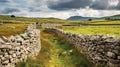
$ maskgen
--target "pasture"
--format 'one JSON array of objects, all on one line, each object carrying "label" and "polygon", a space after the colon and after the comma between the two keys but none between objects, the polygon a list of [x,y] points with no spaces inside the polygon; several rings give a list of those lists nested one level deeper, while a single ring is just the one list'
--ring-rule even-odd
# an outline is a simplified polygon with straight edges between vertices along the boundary
[{"label": "pasture", "polygon": [[[96,65],[91,62],[90,61],[90,60],[86,58],[86,56],[79,52],[67,42],[63,39],[59,38],[58,36],[53,33],[48,33],[44,32],[44,29],[39,29],[41,32],[41,50],[37,56],[33,58],[29,57],[26,61],[21,61],[17,63],[16,67],[97,67]],[[67,24],[71,24],[72,25],[71,26],[62,26],[56,27],[61,29],[65,30],[64,31],[73,33],[78,34],[89,34],[91,35],[96,34],[100,34],[114,36],[120,37],[120,21],[107,21],[102,19],[102,20],[84,21],[78,20],[72,21],[74,20],[63,20],[55,18],[36,18],[18,17],[12,18],[9,16],[0,16],[0,36],[9,36],[18,34],[23,33],[28,25],[34,22],[43,23],[56,23]],[[72,24],[77,24],[79,25],[74,26],[73,27]]]},{"label": "pasture", "polygon": [[65,30],[65,31],[77,34],[104,34],[104,35],[108,34],[112,36],[114,35],[115,36],[120,36],[120,32],[119,29],[120,31],[120,26],[64,26],[60,28],[64,30]]}]

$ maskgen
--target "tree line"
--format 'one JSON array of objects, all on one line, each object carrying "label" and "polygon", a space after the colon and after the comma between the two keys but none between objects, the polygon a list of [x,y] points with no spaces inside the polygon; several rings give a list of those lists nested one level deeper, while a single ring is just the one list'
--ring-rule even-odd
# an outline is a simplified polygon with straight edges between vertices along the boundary
[{"label": "tree line", "polygon": [[114,18],[110,17],[106,17],[108,18],[105,18],[105,20],[113,21],[116,20],[120,21],[120,17]]}]

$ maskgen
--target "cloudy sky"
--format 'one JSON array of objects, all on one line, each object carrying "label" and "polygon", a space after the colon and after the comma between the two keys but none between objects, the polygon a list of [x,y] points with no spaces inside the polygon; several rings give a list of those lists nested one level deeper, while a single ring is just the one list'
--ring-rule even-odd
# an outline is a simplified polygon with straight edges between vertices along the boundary
[{"label": "cloudy sky", "polygon": [[54,17],[64,19],[69,18],[67,17],[78,15],[76,16],[92,17],[96,17],[109,16],[113,15],[120,14],[120,0],[0,0],[0,14],[5,14],[9,15],[13,14],[18,16],[35,17]]}]

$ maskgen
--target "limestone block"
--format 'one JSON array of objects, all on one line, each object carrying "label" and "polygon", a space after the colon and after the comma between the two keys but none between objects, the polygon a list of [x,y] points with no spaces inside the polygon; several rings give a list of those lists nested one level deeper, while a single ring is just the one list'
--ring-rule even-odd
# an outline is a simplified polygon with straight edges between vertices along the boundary
[{"label": "limestone block", "polygon": [[6,66],[9,62],[9,60],[4,60],[6,61],[2,61],[2,64],[6,64]]},{"label": "limestone block", "polygon": [[7,48],[11,49],[13,47],[10,45],[0,45],[0,49],[3,48]]},{"label": "limestone block", "polygon": [[107,56],[112,58],[116,58],[116,57],[115,53],[109,51],[108,53],[107,51]]},{"label": "limestone block", "polygon": [[8,41],[15,42],[15,37],[14,36],[10,36],[8,39],[10,40]]},{"label": "limestone block", "polygon": [[3,56],[1,59],[3,61],[7,59]]},{"label": "limestone block", "polygon": [[25,34],[20,34],[20,35],[25,41],[27,38],[27,33],[23,33]]},{"label": "limestone block", "polygon": [[6,42],[8,42],[8,38],[4,36],[2,36],[2,39]]},{"label": "limestone block", "polygon": [[116,58],[120,60],[120,56],[116,56],[118,57]]},{"label": "limestone block", "polygon": [[117,42],[117,38],[109,37],[107,38],[106,38],[105,42]]},{"label": "limestone block", "polygon": [[16,34],[15,39],[17,42],[21,42],[25,40],[21,37],[22,36],[17,35]]},{"label": "limestone block", "polygon": [[16,54],[13,54],[12,57],[15,58],[16,56]]},{"label": "limestone block", "polygon": [[3,44],[5,43],[3,39],[1,37],[0,39],[0,43]]},{"label": "limestone block", "polygon": [[9,51],[8,54],[11,55],[15,52],[13,51]]}]

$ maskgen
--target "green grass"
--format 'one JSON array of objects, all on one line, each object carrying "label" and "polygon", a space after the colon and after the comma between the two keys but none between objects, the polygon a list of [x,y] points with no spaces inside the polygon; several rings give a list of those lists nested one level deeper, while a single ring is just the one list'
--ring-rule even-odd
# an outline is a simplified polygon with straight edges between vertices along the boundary
[{"label": "green grass", "polygon": [[[25,61],[18,62],[16,66],[17,67],[94,67],[94,64],[89,61],[84,55],[79,52],[71,45],[63,39],[59,38],[59,37],[52,33],[47,33],[42,31],[41,34],[41,42],[42,42],[41,46],[41,50],[37,56],[33,58],[29,58]],[[94,24],[120,24],[120,21],[112,21],[98,20],[94,20],[90,22],[84,21],[85,22],[78,20],[80,21],[63,20],[55,18],[36,18],[18,17],[12,18],[9,16],[4,16],[0,15],[0,23],[3,22],[8,23],[0,25],[0,36],[9,36],[18,34],[23,33],[26,28],[29,23],[37,22],[42,23],[74,23],[72,24],[77,23]],[[63,26],[60,28],[68,32],[79,34],[107,34],[111,35],[120,36],[120,26]],[[23,24],[23,22],[28,23],[28,24]],[[7,24],[9,23],[11,23],[11,24]]]},{"label": "green grass", "polygon": [[79,34],[107,34],[111,35],[120,36],[120,32],[119,29],[120,31],[120,26],[66,26],[61,28],[68,32]]},{"label": "green grass", "polygon": [[[71,45],[64,40],[65,39],[59,38],[53,38],[55,37],[51,38],[50,40],[53,44],[55,46],[60,49],[58,51],[57,49],[57,54],[59,59],[62,63],[63,66],[62,67],[93,67],[94,66],[84,55],[79,52]],[[57,65],[57,67],[61,67],[62,66]],[[73,52],[70,52],[71,51]]]},{"label": "green grass", "polygon": [[19,34],[24,32],[28,25],[26,24],[4,24],[0,25],[0,36],[9,36]]},{"label": "green grass", "polygon": [[40,67],[39,64],[43,64],[41,62],[37,61],[34,59],[28,58],[28,59],[17,63],[16,67]]},{"label": "green grass", "polygon": [[120,21],[113,21],[101,20],[94,20],[89,23],[90,24],[120,24]]}]

